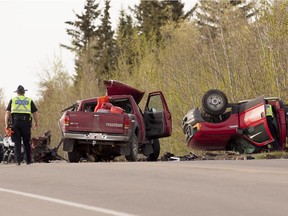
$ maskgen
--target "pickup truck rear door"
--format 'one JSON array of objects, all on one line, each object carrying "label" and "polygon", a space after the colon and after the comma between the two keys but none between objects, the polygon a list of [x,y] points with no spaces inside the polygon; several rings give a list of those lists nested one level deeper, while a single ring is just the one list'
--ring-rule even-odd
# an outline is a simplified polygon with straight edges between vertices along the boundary
[{"label": "pickup truck rear door", "polygon": [[146,137],[149,139],[155,138],[166,137],[170,136],[172,132],[172,121],[171,114],[169,110],[163,94],[160,90],[155,92],[149,93],[144,112],[145,125],[146,129]]},{"label": "pickup truck rear door", "polygon": [[241,104],[239,108],[239,127],[243,132],[244,130],[244,137],[249,140],[256,145],[261,146],[265,145],[268,143],[272,142],[274,140],[269,130],[268,124],[266,118],[266,116],[265,101],[263,97],[259,97],[246,103]]}]

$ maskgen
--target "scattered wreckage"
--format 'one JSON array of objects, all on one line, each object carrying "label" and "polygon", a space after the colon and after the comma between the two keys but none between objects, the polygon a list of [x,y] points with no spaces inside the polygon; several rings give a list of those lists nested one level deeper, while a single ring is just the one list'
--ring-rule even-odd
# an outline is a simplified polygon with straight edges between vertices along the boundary
[{"label": "scattered wreckage", "polygon": [[49,163],[50,161],[57,160],[66,160],[58,154],[58,150],[61,145],[63,141],[64,140],[60,140],[59,144],[55,147],[52,148],[50,144],[51,142],[51,132],[52,131],[48,130],[41,136],[37,137],[33,137],[31,140],[32,157],[35,163],[36,162],[42,162]]},{"label": "scattered wreckage", "polygon": [[[265,98],[261,96],[251,100],[247,100],[236,103],[228,103],[228,100],[225,94],[221,91],[217,89],[212,89],[207,91],[202,98],[202,109],[194,108],[192,109],[184,116],[182,124],[183,133],[185,134],[187,145],[193,149],[208,151],[223,150],[229,150],[241,153],[256,153],[277,150],[284,150],[286,147],[286,138],[288,135],[288,128],[287,124],[288,120],[288,105],[284,105],[283,101],[276,97]],[[274,118],[273,119],[273,125],[276,130],[276,134],[272,134],[269,129],[269,126],[266,117],[266,104],[272,105]],[[275,142],[276,140],[279,145],[279,149],[275,149],[271,148]]]},{"label": "scattered wreckage", "polygon": [[[52,131],[48,130],[41,136],[37,137],[32,137],[31,140],[31,147],[32,161],[35,163],[48,163],[54,160],[66,160],[58,154],[58,150],[61,144],[62,144],[62,139],[60,142],[58,146],[56,147],[51,148],[50,144],[51,140],[51,132]],[[11,135],[5,135],[4,137],[0,136],[0,162],[4,164],[14,163],[15,161],[14,150],[14,145],[15,145],[11,138]],[[22,145],[21,151],[22,161],[26,160],[25,159],[24,152],[24,146]]]},{"label": "scattered wreckage", "polygon": [[59,121],[59,126],[63,136],[63,150],[67,153],[69,162],[79,162],[82,158],[86,158],[93,162],[102,161],[110,161],[119,156],[123,155],[129,161],[136,161],[139,153],[143,154],[150,161],[157,161],[160,151],[160,145],[159,138],[170,136],[172,131],[172,121],[170,113],[163,94],[161,91],[157,91],[149,93],[143,113],[138,105],[144,96],[144,92],[127,85],[121,82],[113,80],[105,80],[104,84],[106,87],[106,95],[88,99],[83,99],[78,101],[73,105],[64,110],[62,116]]}]

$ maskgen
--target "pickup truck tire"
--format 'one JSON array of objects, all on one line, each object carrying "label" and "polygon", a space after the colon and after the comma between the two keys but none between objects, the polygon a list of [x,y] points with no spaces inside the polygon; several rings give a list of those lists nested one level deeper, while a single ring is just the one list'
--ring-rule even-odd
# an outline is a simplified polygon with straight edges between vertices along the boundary
[{"label": "pickup truck tire", "polygon": [[228,105],[228,100],[225,94],[221,91],[217,89],[211,89],[207,91],[202,98],[202,107],[205,112],[211,115],[216,116],[220,115],[224,113]]},{"label": "pickup truck tire", "polygon": [[71,152],[67,152],[68,156],[68,162],[73,163],[78,163],[80,160],[80,153],[77,149],[73,149],[73,151]]},{"label": "pickup truck tire", "polygon": [[147,161],[157,161],[158,158],[160,153],[160,144],[159,139],[154,139],[153,142],[152,146],[153,150],[153,154],[152,152],[147,158]]},{"label": "pickup truck tire", "polygon": [[132,138],[132,140],[129,144],[130,152],[130,154],[125,156],[126,160],[129,161],[137,161],[138,155],[138,138],[136,134],[134,134]]}]

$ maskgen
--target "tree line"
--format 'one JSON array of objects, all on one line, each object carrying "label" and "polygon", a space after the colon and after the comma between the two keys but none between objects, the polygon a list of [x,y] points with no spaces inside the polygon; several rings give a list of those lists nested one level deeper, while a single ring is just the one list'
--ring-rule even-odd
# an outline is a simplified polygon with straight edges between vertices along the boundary
[{"label": "tree line", "polygon": [[83,12],[75,15],[75,20],[67,21],[67,33],[71,39],[71,44],[61,44],[64,49],[68,49],[75,54],[75,75],[71,77],[60,59],[55,59],[53,66],[43,73],[43,78],[40,84],[41,88],[41,97],[37,102],[40,113],[41,128],[38,133],[51,128],[55,146],[61,137],[57,122],[61,115],[61,110],[69,106],[78,99],[99,96],[105,93],[102,81],[106,79],[116,79],[148,92],[162,89],[172,114],[173,126],[173,135],[162,140],[161,147],[163,152],[167,151],[177,154],[184,154],[190,151],[186,147],[184,135],[181,128],[182,118],[191,108],[200,107],[203,94],[210,88],[222,89],[232,103],[245,99],[250,99],[260,95],[281,97],[284,102],[288,100],[288,96],[286,92],[288,52],[287,42],[288,38],[288,1],[267,1],[223,0],[219,1],[199,0],[196,5],[191,5],[190,11],[184,11],[184,4],[180,0],[170,1],[142,1],[126,10],[120,11],[117,28],[113,31],[110,16],[110,0],[99,1],[93,0],[86,0]]}]

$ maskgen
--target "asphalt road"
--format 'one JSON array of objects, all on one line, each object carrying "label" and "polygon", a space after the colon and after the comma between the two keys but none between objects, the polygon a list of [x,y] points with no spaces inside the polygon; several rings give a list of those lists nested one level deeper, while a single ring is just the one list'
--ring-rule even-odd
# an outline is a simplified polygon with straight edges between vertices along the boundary
[{"label": "asphalt road", "polygon": [[0,166],[0,210],[2,215],[16,216],[20,215],[25,216],[72,216],[109,215],[128,216],[134,215],[145,216],[199,216],[239,216],[268,216],[272,215],[283,216],[288,214],[288,159],[276,160],[211,161],[135,162],[86,163],[70,164],[63,162],[58,162],[46,164],[42,163],[37,163],[30,165],[23,164],[18,167],[13,164]]}]

